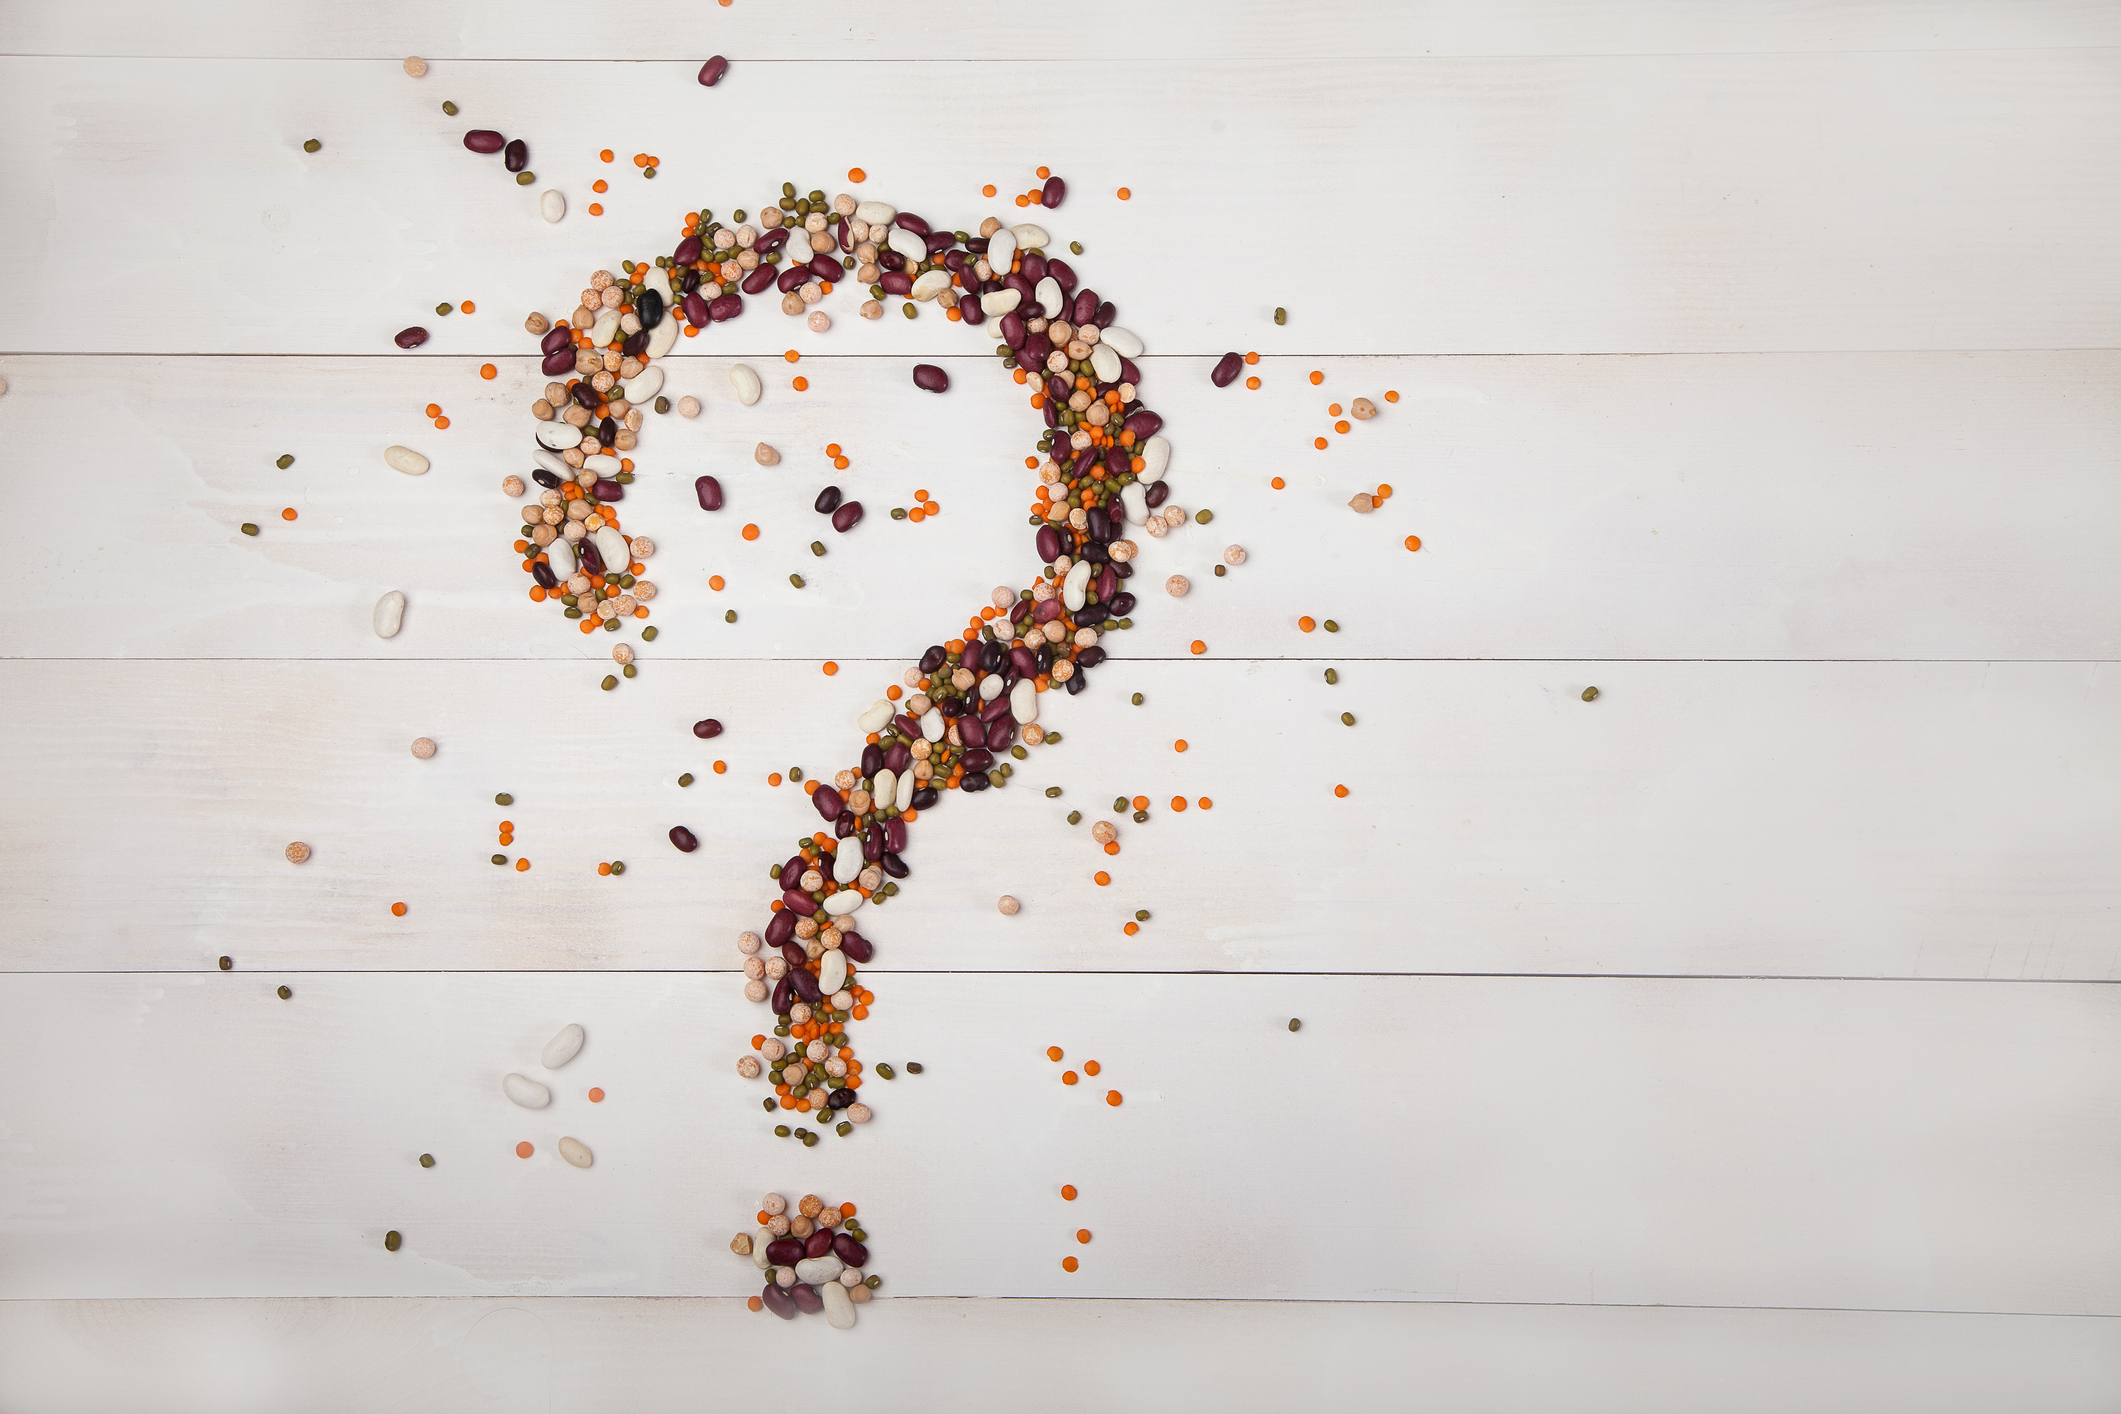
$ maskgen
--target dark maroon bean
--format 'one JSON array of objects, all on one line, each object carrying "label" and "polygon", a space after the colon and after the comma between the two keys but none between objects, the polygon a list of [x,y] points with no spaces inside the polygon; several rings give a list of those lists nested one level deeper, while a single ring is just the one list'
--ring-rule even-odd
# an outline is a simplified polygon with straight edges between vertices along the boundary
[{"label": "dark maroon bean", "polygon": [[1079,670],[1086,669],[1104,661],[1107,655],[1102,647],[1094,645],[1078,649],[1075,661]]},{"label": "dark maroon bean", "polygon": [[864,512],[862,504],[858,501],[849,501],[840,505],[831,515],[831,522],[836,532],[844,533],[852,529],[862,519]]},{"label": "dark maroon bean", "polygon": [[695,291],[686,294],[681,304],[686,320],[695,327],[706,327],[711,321],[708,303],[702,295]]},{"label": "dark maroon bean", "polygon": [[784,1320],[793,1320],[797,1314],[797,1307],[792,1297],[775,1283],[770,1281],[762,1287],[761,1300],[765,1308]]},{"label": "dark maroon bean", "polygon": [[1236,380],[1243,365],[1242,355],[1235,352],[1228,352],[1220,358],[1211,372],[1211,380],[1216,387],[1226,387]]},{"label": "dark maroon bean", "polygon": [[1096,310],[1098,300],[1095,290],[1086,287],[1075,293],[1069,313],[1071,321],[1079,325],[1090,322]]},{"label": "dark maroon bean", "polygon": [[1066,194],[1066,185],[1064,180],[1056,175],[1047,179],[1042,189],[1040,200],[1043,207],[1047,209],[1055,209],[1062,205]]},{"label": "dark maroon bean", "polygon": [[759,236],[752,247],[761,257],[779,250],[788,241],[792,228],[782,227]]},{"label": "dark maroon bean", "polygon": [[822,996],[819,985],[814,975],[806,971],[792,970],[788,975],[792,981],[795,995],[802,1000],[814,1005],[820,1001]]},{"label": "dark maroon bean", "polygon": [[608,449],[613,445],[621,426],[615,417],[606,416],[597,423],[595,436]]},{"label": "dark maroon bean", "polygon": [[681,825],[672,827],[669,832],[669,839],[680,851],[690,853],[698,848],[698,839],[692,831]]},{"label": "dark maroon bean", "polygon": [[564,346],[544,355],[541,364],[541,372],[548,377],[563,374],[573,370],[576,359],[576,350],[571,346]]},{"label": "dark maroon bean", "polygon": [[913,809],[926,810],[937,804],[940,798],[940,790],[929,786],[916,787],[912,800]]},{"label": "dark maroon bean", "polygon": [[716,55],[705,61],[698,73],[698,81],[701,86],[713,87],[725,76],[730,63],[724,56]]},{"label": "dark maroon bean", "polygon": [[817,253],[813,257],[807,266],[812,277],[825,282],[838,282],[846,279],[847,273],[835,259],[824,253]]},{"label": "dark maroon bean", "polygon": [[574,332],[564,325],[553,327],[541,339],[541,352],[548,354],[562,348],[571,348]]},{"label": "dark maroon bean", "polygon": [[784,909],[806,917],[814,915],[817,909],[817,903],[801,890],[789,889],[783,892]]},{"label": "dark maroon bean", "polygon": [[508,141],[503,150],[505,169],[512,173],[523,171],[528,164],[528,153],[527,144],[522,138]]},{"label": "dark maroon bean", "polygon": [[1029,616],[1036,602],[1027,597],[1019,597],[1012,606],[1009,612],[1009,616],[1011,623],[1021,625]]},{"label": "dark maroon bean", "polygon": [[1069,378],[1059,373],[1048,374],[1046,389],[1049,400],[1065,403],[1074,390],[1072,382]]},{"label": "dark maroon bean", "polygon": [[1145,495],[1146,505],[1150,508],[1160,507],[1168,497],[1169,493],[1168,483],[1159,481],[1150,485]]},{"label": "dark maroon bean", "polygon": [[778,272],[774,266],[762,265],[747,274],[741,282],[740,287],[745,294],[759,294],[775,283]]},{"label": "dark maroon bean", "polygon": [[879,253],[876,262],[883,271],[892,272],[904,272],[907,263],[904,256],[898,252],[886,250]]},{"label": "dark maroon bean", "polygon": [[828,1097],[827,1102],[828,1107],[833,1110],[844,1109],[856,1102],[857,1097],[854,1091],[844,1086],[833,1089]]},{"label": "dark maroon bean", "polygon": [[1056,597],[1039,602],[1034,609],[1032,615],[1034,622],[1042,624],[1053,621],[1061,616],[1065,609],[1060,598]]},{"label": "dark maroon bean", "polygon": [[[423,345],[429,337],[427,329],[419,326],[410,326],[400,331],[394,338],[396,345],[402,349],[412,349]],[[570,354],[570,367],[573,360]]]},{"label": "dark maroon bean", "polygon": [[836,789],[828,784],[821,784],[811,797],[814,807],[822,818],[829,820],[834,819],[845,805],[845,801]]},{"label": "dark maroon bean", "polygon": [[1109,541],[1112,537],[1107,512],[1101,507],[1090,507],[1086,514],[1086,528],[1091,540],[1101,542]]},{"label": "dark maroon bean", "polygon": [[548,590],[556,589],[558,582],[556,574],[544,560],[532,560],[532,571],[534,580],[542,587]]},{"label": "dark maroon bean", "polygon": [[1035,290],[1034,284],[1018,272],[1011,272],[1002,279],[1003,288],[1014,289],[1019,293],[1021,301],[1028,303],[1034,298]]},{"label": "dark maroon bean", "polygon": [[968,774],[961,781],[959,788],[964,794],[977,793],[990,788],[992,784],[991,780],[984,774]]},{"label": "dark maroon bean", "polygon": [[649,336],[648,332],[644,329],[627,336],[622,345],[621,352],[626,355],[638,357],[641,353],[645,352]]},{"label": "dark maroon bean", "polygon": [[985,724],[976,717],[959,718],[958,728],[961,741],[967,748],[979,748],[985,746]]},{"label": "dark maroon bean", "polygon": [[811,1284],[798,1283],[789,1289],[789,1294],[797,1308],[806,1314],[820,1314],[823,1309],[822,1298]]},{"label": "dark maroon bean", "polygon": [[1112,301],[1106,300],[1100,302],[1093,315],[1092,322],[1100,328],[1110,327],[1116,320],[1116,308]]},{"label": "dark maroon bean", "polygon": [[830,514],[841,504],[842,494],[839,487],[827,485],[816,497],[813,504],[814,511],[821,514]]},{"label": "dark maroon bean", "polygon": [[984,703],[980,708],[976,719],[982,723],[991,723],[1008,713],[1010,704],[1004,694]]},{"label": "dark maroon bean", "polygon": [[988,237],[969,237],[965,242],[965,249],[973,255],[986,254],[990,248],[991,242]]},{"label": "dark maroon bean", "polygon": [[842,810],[833,823],[836,838],[844,839],[852,835],[858,826],[857,818],[851,808]]},{"label": "dark maroon bean", "polygon": [[1113,616],[1122,618],[1130,615],[1137,604],[1137,597],[1130,592],[1123,592],[1115,595],[1108,604],[1108,612]]},{"label": "dark maroon bean", "polygon": [[506,141],[502,134],[493,130],[474,129],[466,132],[463,138],[463,144],[468,150],[482,154],[491,154],[501,151]]},{"label": "dark maroon bean", "polygon": [[568,395],[570,399],[587,410],[593,410],[599,401],[599,395],[588,380],[582,380],[570,385]]},{"label": "dark maroon bean", "polygon": [[733,293],[726,293],[710,302],[710,313],[714,321],[723,322],[739,317],[744,310],[744,302],[741,296]]},{"label": "dark maroon bean", "polygon": [[911,763],[910,749],[904,742],[894,742],[885,750],[885,767],[896,773],[903,772]]},{"label": "dark maroon bean", "polygon": [[962,320],[968,325],[977,326],[984,324],[987,317],[978,296],[968,292],[957,301]]},{"label": "dark maroon bean", "polygon": [[779,944],[782,956],[792,969],[799,970],[803,969],[807,961],[807,953],[801,944],[791,938]]},{"label": "dark maroon bean", "polygon": [[1130,360],[1123,356],[1121,360],[1121,381],[1134,384],[1138,389],[1142,381],[1142,376],[1138,367]]},{"label": "dark maroon bean", "polygon": [[539,467],[531,470],[529,474],[534,482],[545,489],[558,489],[562,483],[554,473]]},{"label": "dark maroon bean", "polygon": [[1021,360],[1029,366],[1042,365],[1053,350],[1051,341],[1043,331],[1033,331],[1028,336],[1021,352]]},{"label": "dark maroon bean", "polygon": [[886,851],[880,863],[885,873],[894,879],[904,879],[910,876],[910,869],[897,854]]},{"label": "dark maroon bean", "polygon": [[923,675],[932,674],[948,657],[947,651],[940,645],[931,645],[923,654],[919,661],[919,670]]},{"label": "dark maroon bean", "polygon": [[858,934],[849,932],[842,928],[841,950],[850,959],[858,964],[864,964],[872,960],[874,953],[873,945]]},{"label": "dark maroon bean", "polygon": [[846,1233],[842,1232],[835,1235],[830,1249],[841,1259],[845,1267],[859,1269],[865,1265],[869,1255],[865,1246]]},{"label": "dark maroon bean", "polygon": [[930,233],[923,238],[931,260],[937,255],[952,248],[956,243],[954,235],[949,232],[938,231]]},{"label": "dark maroon bean", "polygon": [[704,248],[703,239],[696,234],[683,239],[675,249],[671,257],[673,265],[681,267],[689,266],[700,257]]},{"label": "dark maroon bean", "polygon": [[1135,571],[1133,564],[1128,562],[1114,562],[1113,566],[1118,579],[1123,582],[1132,578]]},{"label": "dark maroon bean", "polygon": [[1055,279],[1061,288],[1064,296],[1072,293],[1078,282],[1078,278],[1070,265],[1063,259],[1051,259],[1048,264],[1047,275]]},{"label": "dark maroon bean", "polygon": [[701,282],[701,276],[698,270],[688,268],[681,271],[675,282],[675,288],[680,295],[691,293],[698,289]]},{"label": "dark maroon bean", "polygon": [[[770,1006],[775,1015],[784,1015],[788,1013],[795,999],[791,974],[786,974],[775,983],[770,998]],[[794,916],[785,912],[774,914],[775,920],[788,919],[792,927]]]},{"label": "dark maroon bean", "polygon": [[[1049,524],[1040,527],[1036,533],[1036,552],[1040,560],[1049,563],[1056,559],[1061,552],[1061,540],[1058,530]],[[929,672],[933,670],[924,667],[923,672]]]},{"label": "dark maroon bean", "polygon": [[665,315],[665,303],[662,295],[657,290],[649,289],[642,292],[636,299],[635,310],[643,329],[653,329],[660,324]]},{"label": "dark maroon bean", "polygon": [[1078,668],[1077,672],[1071,677],[1066,685],[1066,690],[1069,695],[1078,695],[1087,688],[1088,679],[1087,672]]},{"label": "dark maroon bean", "polygon": [[1003,315],[999,322],[999,332],[1001,341],[1012,349],[1021,349],[1027,335],[1024,320],[1018,313],[1012,311]]},{"label": "dark maroon bean", "polygon": [[879,860],[884,850],[885,843],[881,825],[873,820],[864,833],[862,847],[865,861],[873,863]]},{"label": "dark maroon bean", "polygon": [[884,748],[876,743],[868,743],[863,749],[860,759],[860,774],[865,777],[872,778],[884,767]]},{"label": "dark maroon bean", "polygon": [[1045,407],[1040,410],[1045,426],[1050,429],[1059,429],[1058,405],[1049,399],[1046,403]]},{"label": "dark maroon bean", "polygon": [[1117,590],[1117,576],[1113,566],[1108,562],[1097,575],[1098,601],[1109,605]]},{"label": "dark maroon bean", "polygon": [[893,723],[909,740],[921,736],[919,724],[915,719],[902,713],[894,717]]},{"label": "dark maroon bean", "polygon": [[768,945],[777,947],[792,935],[795,923],[795,916],[783,910],[772,915],[766,930],[765,940]]},{"label": "dark maroon bean", "polygon": [[904,851],[908,844],[907,827],[902,816],[883,821],[884,852],[899,853]]},{"label": "dark maroon bean", "polygon": [[819,1228],[799,1245],[807,1258],[816,1258],[824,1255],[832,1250],[834,1234],[831,1229]]},{"label": "dark maroon bean", "polygon": [[798,888],[801,877],[809,866],[808,861],[801,853],[792,856],[783,866],[778,879],[780,887],[786,891]]},{"label": "dark maroon bean", "polygon": [[995,760],[993,754],[982,745],[968,747],[962,759],[963,770],[968,777],[974,773],[991,769]]},{"label": "dark maroon bean", "polygon": [[1159,413],[1147,410],[1139,410],[1130,415],[1123,424],[1123,431],[1133,434],[1137,444],[1156,434],[1163,425],[1163,420]]},{"label": "dark maroon bean", "polygon": [[695,722],[692,728],[693,734],[697,737],[703,739],[710,739],[721,734],[723,730],[722,724],[716,719],[708,718]]},{"label": "dark maroon bean", "polygon": [[933,232],[929,224],[922,218],[909,212],[900,212],[894,218],[892,224],[913,234],[925,238]]},{"label": "dark maroon bean", "polygon": [[951,384],[947,372],[938,366],[930,364],[916,364],[912,372],[913,380],[916,386],[930,392],[940,393],[946,391]]},{"label": "dark maroon bean", "polygon": [[1033,653],[1029,648],[1019,645],[1010,650],[1011,660],[1021,677],[1035,677],[1038,671]]},{"label": "dark maroon bean", "polygon": [[780,271],[775,281],[776,289],[782,293],[793,292],[811,276],[808,267],[802,264],[791,264]]},{"label": "dark maroon bean", "polygon": [[722,508],[724,501],[723,491],[717,479],[711,475],[703,475],[695,479],[696,497],[701,508],[706,511],[717,511]]},{"label": "dark maroon bean", "polygon": [[902,271],[887,271],[880,274],[879,285],[885,294],[902,297],[910,295],[913,280],[911,276]]},{"label": "dark maroon bean", "polygon": [[600,478],[594,484],[595,499],[600,502],[617,502],[624,499],[624,488],[619,482],[606,478]]},{"label": "dark maroon bean", "polygon": [[790,1237],[781,1237],[768,1243],[766,1253],[768,1260],[776,1266],[790,1266],[806,1257],[805,1244],[801,1239]]},{"label": "dark maroon bean", "polygon": [[592,539],[586,538],[576,544],[576,551],[582,568],[589,574],[602,574],[607,571],[600,552]]}]

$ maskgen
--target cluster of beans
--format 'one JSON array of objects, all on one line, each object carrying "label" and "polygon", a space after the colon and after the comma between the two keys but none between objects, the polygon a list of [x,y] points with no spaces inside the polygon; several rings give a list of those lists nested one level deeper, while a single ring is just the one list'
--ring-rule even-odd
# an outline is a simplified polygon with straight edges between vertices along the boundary
[{"label": "cluster of beans", "polygon": [[507,140],[499,131],[474,129],[464,133],[463,143],[467,150],[486,155],[498,152],[504,156],[504,165],[507,171],[515,175],[516,184],[528,186],[535,181],[535,174],[527,170],[528,154],[527,144],[521,139]]},{"label": "cluster of beans", "polygon": [[837,1329],[854,1325],[853,1306],[868,1303],[882,1278],[864,1272],[869,1260],[868,1237],[851,1203],[832,1207],[813,1194],[803,1196],[792,1215],[782,1194],[768,1193],[762,1201],[755,1233],[737,1233],[729,1246],[737,1255],[751,1258],[757,1269],[770,1275],[759,1296],[749,1299],[751,1310],[767,1309],[786,1321],[801,1313],[826,1315]]},{"label": "cluster of beans", "polygon": [[[742,934],[747,997],[770,1005],[777,1024],[739,1063],[740,1075],[767,1078],[778,1090],[765,1110],[824,1111],[842,1137],[870,1118],[846,1026],[866,1015],[867,995],[851,979],[875,951],[850,920],[859,908],[888,902],[911,872],[903,858],[911,824],[953,790],[974,793],[1004,785],[1029,746],[1060,739],[1037,725],[1037,697],[1054,686],[1079,694],[1106,653],[1101,636],[1131,626],[1136,596],[1123,587],[1139,549],[1123,535],[1130,515],[1164,503],[1162,418],[1140,402],[1140,372],[1130,358],[1096,346],[1117,315],[1064,261],[1018,245],[1020,231],[989,217],[977,235],[944,231],[881,203],[797,195],[791,183],[766,215],[769,233],[721,227],[707,211],[691,218],[672,262],[708,278],[727,277],[747,254],[757,257],[741,288],[754,293],[777,281],[793,314],[822,296],[832,275],[851,264],[877,295],[955,291],[960,321],[977,328],[996,317],[1001,338],[995,354],[1044,415],[1045,427],[1036,444],[1042,514],[1031,516],[1041,571],[1027,591],[1001,589],[961,637],[930,646],[905,679],[911,695],[863,715],[867,738],[857,765],[812,788],[811,803],[827,826],[770,871],[781,893],[763,935]],[[775,276],[760,250],[784,220],[801,226],[812,252]],[[924,364],[914,372],[917,386],[941,393],[950,383],[941,370]]]}]

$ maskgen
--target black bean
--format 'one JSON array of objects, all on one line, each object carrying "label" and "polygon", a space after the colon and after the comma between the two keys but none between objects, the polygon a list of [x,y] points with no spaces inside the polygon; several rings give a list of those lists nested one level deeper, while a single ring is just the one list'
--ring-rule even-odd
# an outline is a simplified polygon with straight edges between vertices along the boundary
[{"label": "black bean", "polygon": [[813,504],[814,511],[821,514],[831,514],[841,505],[842,493],[837,486],[829,485],[818,493]]}]

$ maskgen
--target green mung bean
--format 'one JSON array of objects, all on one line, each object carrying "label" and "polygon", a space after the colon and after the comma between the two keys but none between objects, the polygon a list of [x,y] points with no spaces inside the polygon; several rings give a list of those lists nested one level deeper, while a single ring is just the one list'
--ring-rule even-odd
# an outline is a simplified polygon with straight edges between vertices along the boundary
[{"label": "green mung bean", "polygon": [[283,454],[276,459],[276,466],[281,469],[286,469],[294,464],[295,458],[292,454]]},{"label": "green mung bean", "polygon": [[1287,311],[1285,307],[1276,307],[1273,317],[1274,323],[1278,326],[1285,325],[1287,321]]},{"label": "green mung bean", "polygon": [[496,805],[507,806],[513,804],[513,798],[511,794],[504,792],[498,794],[494,797]]},{"label": "green mung bean", "polygon": [[491,863],[497,866],[505,865],[507,862],[507,857],[505,854],[497,853],[491,856]]},{"label": "green mung bean", "polygon": [[284,985],[280,985],[277,989],[276,995],[282,1000],[291,999],[293,994],[290,988]]},{"label": "green mung bean", "polygon": [[601,686],[602,690],[609,691],[614,689],[618,684],[618,679],[612,675],[607,675],[602,679]]},{"label": "green mung bean", "polygon": [[431,1168],[435,1166],[436,1161],[432,1155],[428,1153],[424,1153],[418,1157],[420,1165],[424,1168]]},{"label": "green mung bean", "polygon": [[1343,712],[1340,718],[1341,722],[1345,725],[1351,726],[1355,725],[1356,720],[1354,716],[1351,712]]},{"label": "green mung bean", "polygon": [[642,638],[644,642],[652,642],[659,636],[659,629],[652,626],[642,630]]},{"label": "green mung bean", "polygon": [[303,148],[305,152],[314,153],[321,150],[322,144],[320,140],[313,138],[306,140],[303,144]]},{"label": "green mung bean", "polygon": [[1291,1018],[1288,1023],[1288,1030],[1292,1032],[1297,1032],[1301,1030],[1302,1023],[1299,1018]]},{"label": "green mung bean", "polygon": [[677,784],[681,787],[689,787],[694,781],[694,776],[689,772],[681,775],[678,779]]},{"label": "green mung bean", "polygon": [[627,664],[622,666],[622,675],[626,678],[630,679],[637,676],[637,667],[632,664]]},{"label": "green mung bean", "polygon": [[1067,822],[1071,825],[1076,825],[1080,823],[1081,818],[1081,812],[1077,811],[1071,811],[1067,817]]},{"label": "green mung bean", "polygon": [[1337,684],[1339,680],[1339,676],[1336,669],[1329,668],[1324,671],[1324,679],[1330,685]]},{"label": "green mung bean", "polygon": [[443,101],[442,108],[446,115],[455,116],[460,111],[457,105],[452,101]]},{"label": "green mung bean", "polygon": [[386,1233],[384,1240],[384,1245],[387,1251],[395,1252],[400,1249],[402,1242],[401,1234],[394,1229]]},{"label": "green mung bean", "polygon": [[259,533],[259,527],[254,523],[243,523],[240,527],[241,533],[246,535],[256,537]]},{"label": "green mung bean", "polygon": [[1594,701],[1599,695],[1599,689],[1593,685],[1585,688],[1581,696],[1581,700],[1588,702]]}]

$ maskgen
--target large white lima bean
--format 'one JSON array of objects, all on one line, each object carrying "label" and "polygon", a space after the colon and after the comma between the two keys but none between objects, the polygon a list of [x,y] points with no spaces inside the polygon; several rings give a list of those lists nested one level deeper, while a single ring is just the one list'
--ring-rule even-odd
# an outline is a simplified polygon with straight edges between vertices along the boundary
[{"label": "large white lima bean", "polygon": [[547,1042],[541,1054],[541,1064],[547,1069],[556,1069],[565,1065],[579,1053],[585,1041],[585,1030],[580,1024],[572,1023],[564,1027]]},{"label": "large white lima bean", "polygon": [[405,595],[400,591],[392,590],[380,597],[373,610],[372,621],[374,631],[380,638],[389,639],[395,637],[400,630],[406,603]]},{"label": "large white lima bean", "polygon": [[728,376],[740,403],[746,406],[755,405],[762,395],[762,384],[758,374],[746,365],[739,363],[730,368]]},{"label": "large white lima bean", "polygon": [[427,474],[432,464],[425,456],[409,448],[394,444],[384,450],[384,459],[391,468],[405,474],[416,476]]},{"label": "large white lima bean", "polygon": [[856,1324],[855,1307],[845,1287],[836,1281],[819,1288],[819,1294],[823,1304],[823,1313],[832,1329],[849,1330]]},{"label": "large white lima bean", "polygon": [[558,1151],[565,1161],[574,1167],[584,1169],[591,1167],[593,1163],[593,1155],[590,1149],[580,1141],[570,1136],[561,1136],[557,1142]]},{"label": "large white lima bean", "polygon": [[503,1080],[503,1090],[507,1097],[516,1104],[525,1108],[542,1109],[551,1103],[551,1092],[546,1086],[517,1073],[508,1073]]},{"label": "large white lima bean", "polygon": [[540,195],[540,211],[544,220],[549,223],[556,223],[564,218],[568,206],[563,193],[555,189],[548,189]]}]

